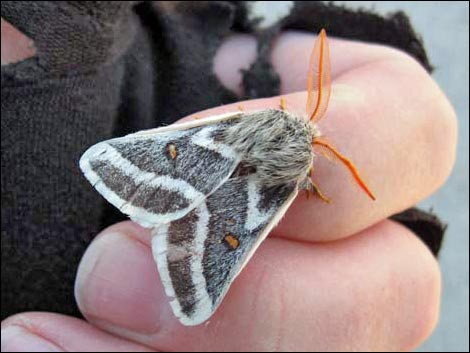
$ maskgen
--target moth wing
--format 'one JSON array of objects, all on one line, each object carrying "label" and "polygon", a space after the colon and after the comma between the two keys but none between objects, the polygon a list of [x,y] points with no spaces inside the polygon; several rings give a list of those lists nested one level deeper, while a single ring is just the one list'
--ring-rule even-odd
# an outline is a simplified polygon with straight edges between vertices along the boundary
[{"label": "moth wing", "polygon": [[239,162],[239,156],[231,147],[217,140],[217,134],[225,125],[230,124],[234,118],[241,116],[237,113],[182,124],[144,131],[98,143],[87,150],[80,159],[80,166],[86,177],[105,199],[142,226],[151,227],[181,218],[202,202],[211,193],[228,179]]},{"label": "moth wing", "polygon": [[291,184],[275,188],[261,188],[253,177],[231,178],[219,188],[195,209],[182,218],[154,229],[152,243],[152,249],[166,293],[171,299],[170,304],[174,313],[184,325],[197,325],[208,319],[218,307],[235,277],[239,274],[256,249],[283,215],[297,194],[297,185]]},{"label": "moth wing", "polygon": [[309,62],[307,84],[308,95],[306,109],[307,114],[310,120],[316,123],[322,118],[327,108],[331,91],[331,69],[329,49],[329,45],[325,30],[322,29],[312,51]]}]

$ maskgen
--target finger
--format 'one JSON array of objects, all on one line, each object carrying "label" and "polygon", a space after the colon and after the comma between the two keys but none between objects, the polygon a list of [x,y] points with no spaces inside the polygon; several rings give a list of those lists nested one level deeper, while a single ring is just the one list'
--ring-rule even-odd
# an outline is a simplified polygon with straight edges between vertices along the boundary
[{"label": "finger", "polygon": [[35,55],[34,43],[31,39],[27,37],[8,22],[1,17],[1,66],[13,63],[26,59]]},{"label": "finger", "polygon": [[[312,240],[327,240],[352,234],[369,225],[415,204],[433,192],[445,181],[451,170],[455,159],[456,141],[456,121],[455,114],[447,99],[421,66],[405,54],[387,47],[343,40],[331,39],[331,51],[333,90],[327,115],[320,123],[321,132],[356,164],[361,174],[377,197],[377,201],[371,203],[353,183],[349,175],[340,165],[328,163],[321,157],[314,161],[314,180],[320,188],[334,203],[328,205],[316,199],[306,200],[304,196],[299,197],[274,233],[295,239]],[[280,36],[275,45],[272,55],[273,64],[281,79],[283,92],[303,90],[305,85],[308,60],[314,39],[314,35],[296,32],[290,32]],[[197,113],[201,116],[236,110],[241,104],[246,111],[270,108],[279,108],[279,97],[244,102]],[[238,57],[252,57],[252,45],[243,46],[243,42],[254,41],[245,35],[235,40],[229,39],[220,49],[215,63],[233,55],[235,48]],[[306,93],[284,94],[289,112],[304,115]],[[219,63],[220,70],[216,72],[224,83],[233,76],[232,72],[240,69],[234,61],[227,61],[226,65]]]},{"label": "finger", "polygon": [[90,246],[83,258],[78,271],[76,286],[76,300],[85,317],[103,329],[121,336],[160,350],[226,351],[317,350],[399,350],[413,348],[429,334],[436,322],[440,288],[439,272],[434,258],[423,244],[405,228],[388,220],[353,237],[335,242],[314,244],[294,242],[289,240],[268,238],[236,280],[218,310],[208,322],[194,327],[183,327],[172,314],[152,259],[148,232],[130,222],[121,223],[106,230]]},{"label": "finger", "polygon": [[[279,74],[281,80],[280,93],[284,94],[306,90],[309,59],[316,36],[310,33],[295,31],[288,31],[282,33],[274,42],[271,59],[275,72]],[[213,67],[214,72],[220,81],[226,88],[243,97],[243,71],[249,69],[252,63],[256,60],[257,50],[256,38],[252,35],[244,34],[236,34],[225,39],[215,55]],[[331,77],[334,79],[346,72],[369,63],[389,58],[397,55],[397,50],[381,45],[345,40],[330,37]]]},{"label": "finger", "polygon": [[14,315],[2,321],[1,336],[1,352],[50,352],[107,351],[111,352],[116,351],[122,352],[127,351],[151,351],[146,347],[112,335],[97,328],[82,320],[57,314],[36,312],[31,312]]}]

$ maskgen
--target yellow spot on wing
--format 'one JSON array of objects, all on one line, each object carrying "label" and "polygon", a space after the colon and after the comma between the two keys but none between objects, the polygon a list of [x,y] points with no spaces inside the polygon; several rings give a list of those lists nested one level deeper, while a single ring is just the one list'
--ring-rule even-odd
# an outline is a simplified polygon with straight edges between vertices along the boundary
[{"label": "yellow spot on wing", "polygon": [[239,244],[239,240],[234,236],[229,233],[228,233],[225,237],[224,239],[229,246],[234,250],[238,248]]},{"label": "yellow spot on wing", "polygon": [[177,151],[176,146],[172,143],[171,142],[168,146],[168,150],[171,158],[174,160],[177,156]]}]

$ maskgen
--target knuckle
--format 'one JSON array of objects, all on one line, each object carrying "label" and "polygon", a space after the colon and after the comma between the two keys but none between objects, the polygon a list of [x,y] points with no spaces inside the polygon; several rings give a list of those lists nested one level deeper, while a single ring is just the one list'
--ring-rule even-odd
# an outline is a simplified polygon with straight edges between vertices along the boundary
[{"label": "knuckle", "polygon": [[427,161],[429,170],[428,176],[431,189],[435,190],[443,184],[448,177],[455,161],[457,136],[457,116],[448,98],[431,76],[416,59],[408,54],[395,49],[390,49],[390,59],[395,61],[397,68],[403,77],[408,76],[406,94],[413,94],[414,100],[411,104],[416,106],[410,108],[414,113],[415,124],[408,124],[413,130],[413,134],[423,142],[422,158]]},{"label": "knuckle", "polygon": [[2,328],[2,329],[8,326],[14,325],[15,326],[19,326],[25,329],[31,329],[33,326],[33,321],[34,317],[33,313],[27,312],[23,312],[21,313],[15,314],[4,319],[1,324]]},{"label": "knuckle", "polygon": [[426,143],[429,165],[433,191],[443,184],[450,174],[455,161],[456,153],[457,131],[457,120],[456,115],[448,99],[435,83],[429,78],[433,86],[427,100],[431,104],[427,107],[423,107],[426,113],[421,120],[420,127],[423,135],[423,139]]}]

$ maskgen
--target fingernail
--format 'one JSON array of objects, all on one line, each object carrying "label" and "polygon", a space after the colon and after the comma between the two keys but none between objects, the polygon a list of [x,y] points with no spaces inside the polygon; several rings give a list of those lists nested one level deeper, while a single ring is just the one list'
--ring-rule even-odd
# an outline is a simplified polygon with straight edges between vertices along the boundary
[{"label": "fingernail", "polygon": [[170,317],[169,307],[152,256],[150,247],[143,244],[130,236],[119,233],[114,233],[101,236],[92,244],[85,254],[80,264],[77,276],[75,292],[77,302],[82,312],[87,318],[101,323],[106,322],[110,325],[122,328],[129,331],[147,334],[156,332],[166,316]]},{"label": "fingernail", "polygon": [[42,337],[35,334],[22,327],[14,325],[11,325],[1,329],[1,351],[4,352],[61,352],[65,351],[58,346]]}]

